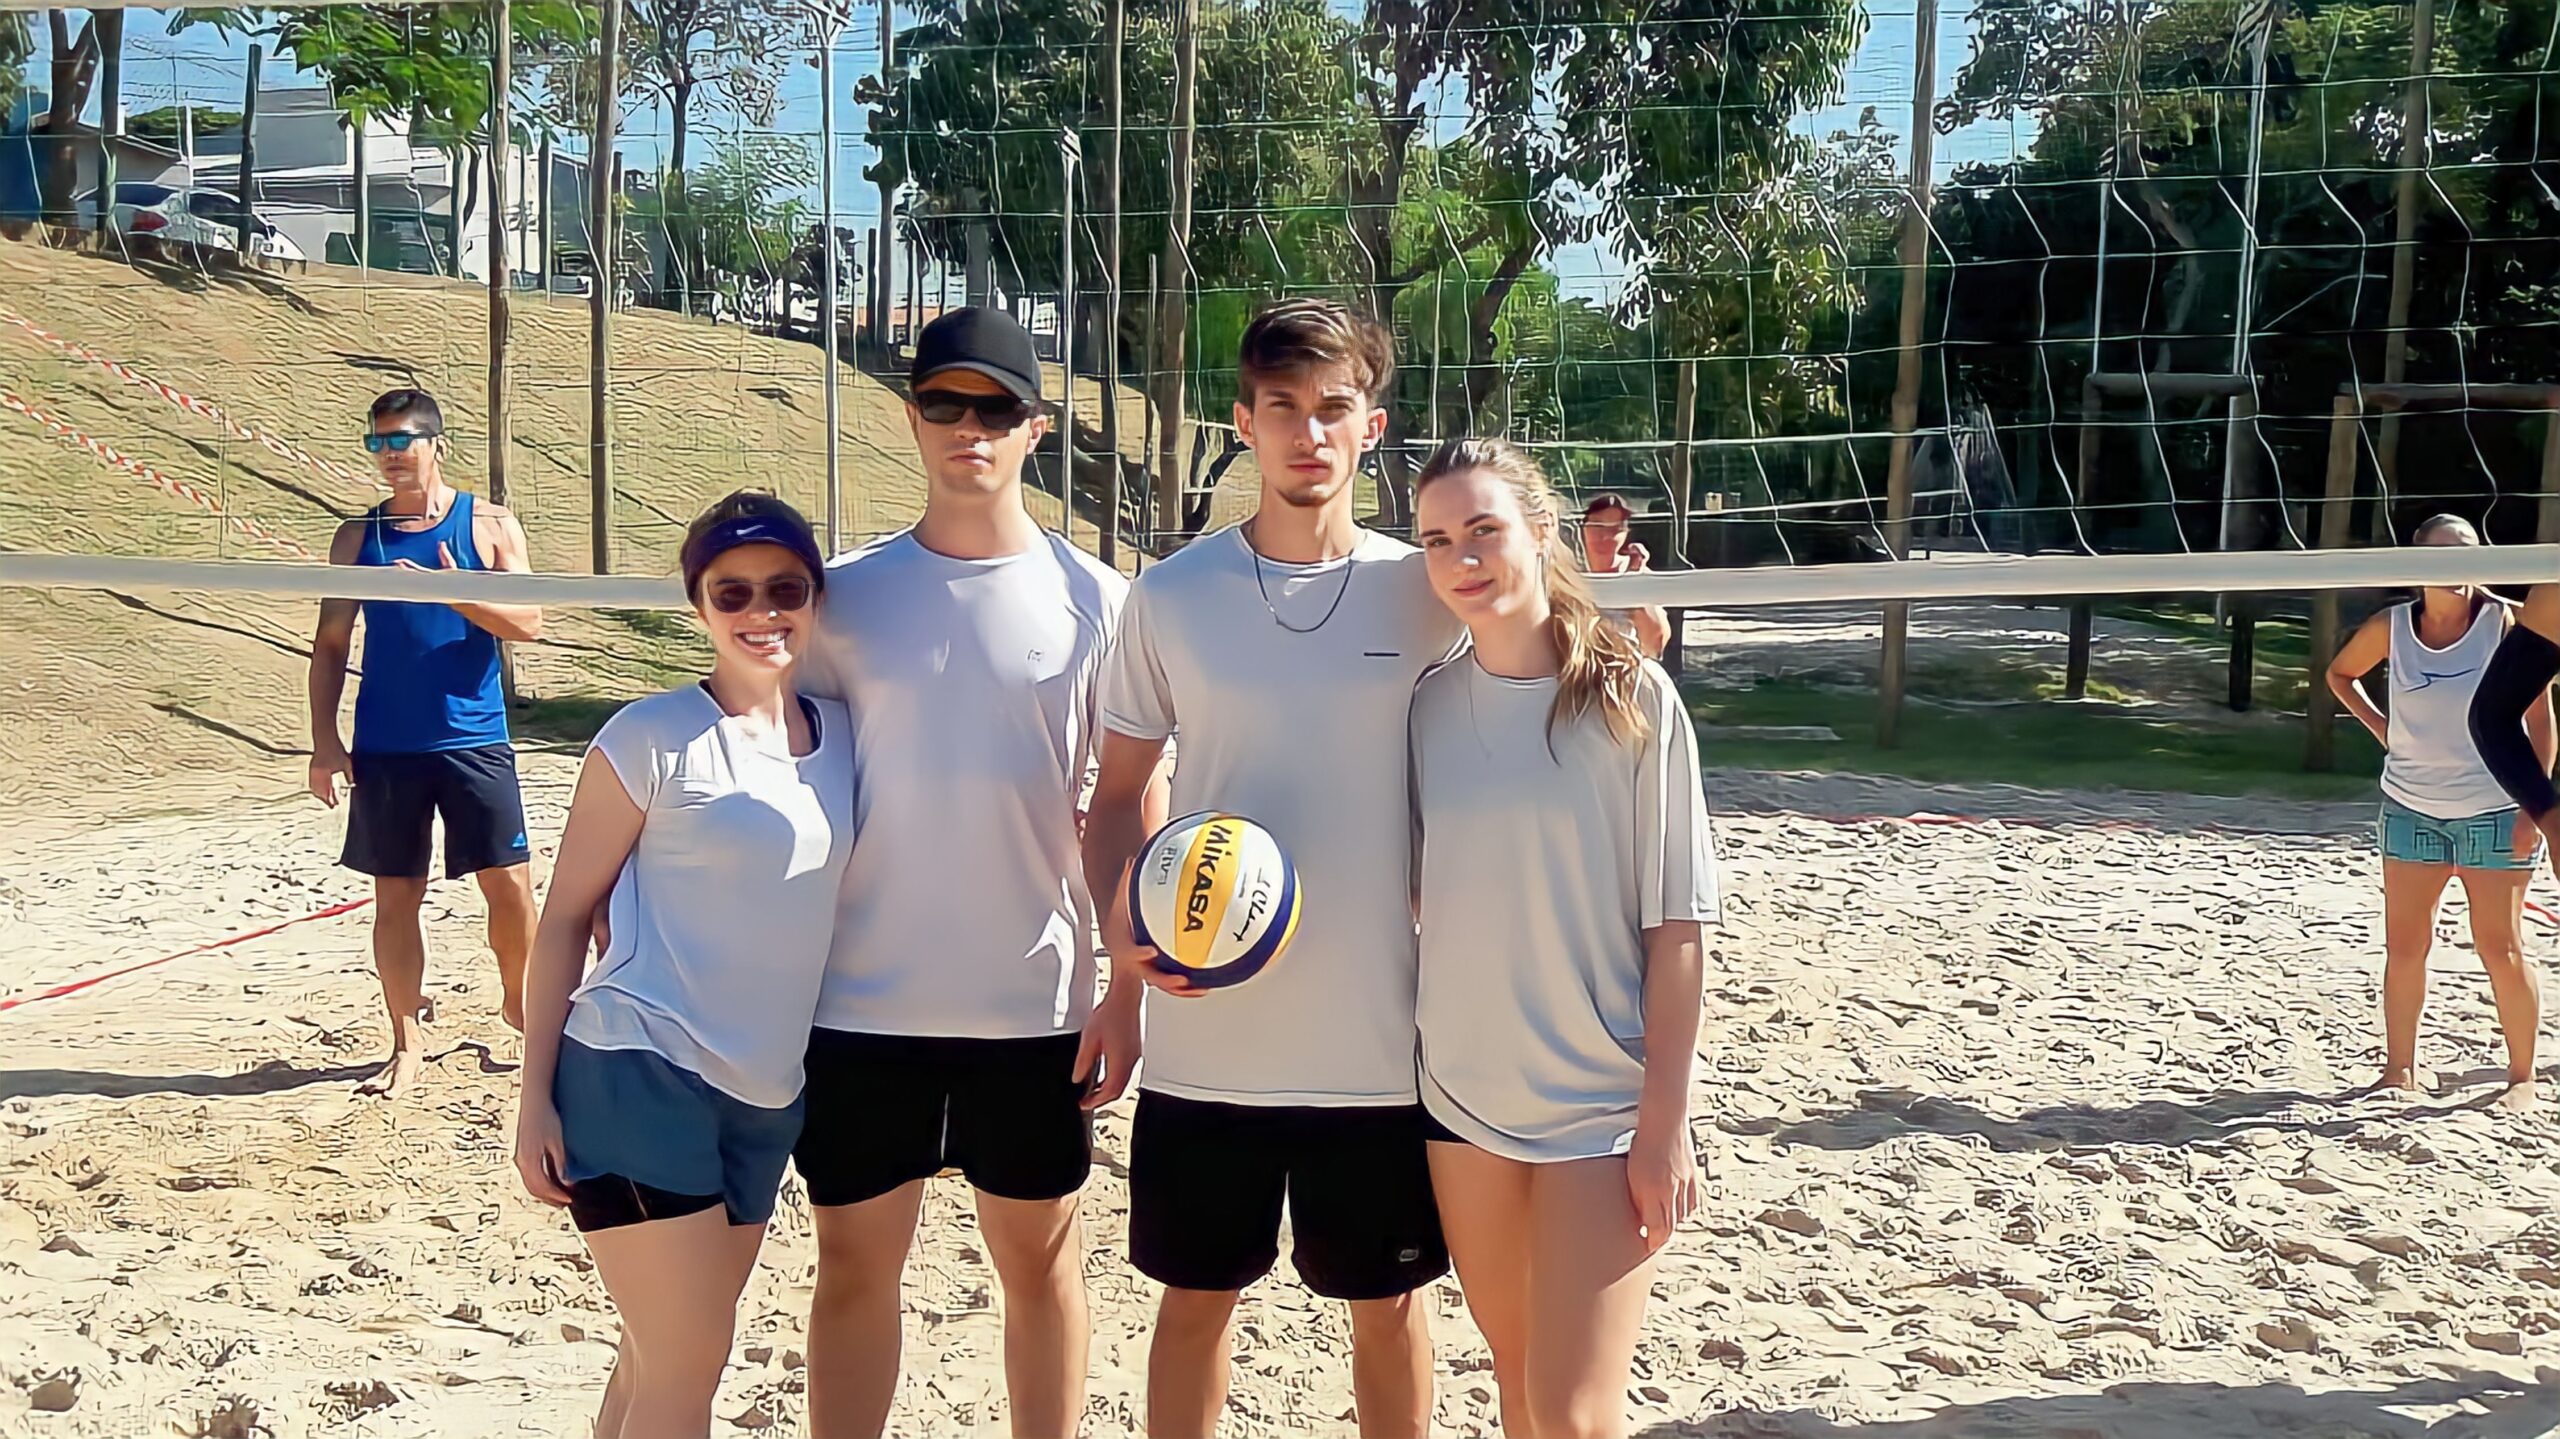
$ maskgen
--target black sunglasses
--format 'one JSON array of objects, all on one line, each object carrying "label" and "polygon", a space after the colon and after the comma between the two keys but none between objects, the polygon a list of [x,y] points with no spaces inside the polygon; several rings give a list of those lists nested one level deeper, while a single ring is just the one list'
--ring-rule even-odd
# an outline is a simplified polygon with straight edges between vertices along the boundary
[{"label": "black sunglasses", "polygon": [[363,440],[364,447],[371,453],[379,454],[386,450],[396,453],[404,453],[417,442],[439,438],[440,432],[423,432],[367,433]]},{"label": "black sunglasses", "polygon": [[999,432],[1016,428],[1040,412],[1036,404],[1005,395],[982,395],[945,391],[923,391],[913,397],[921,419],[936,426],[957,424],[965,413],[973,413],[982,425]]},{"label": "black sunglasses", "polygon": [[805,577],[791,576],[760,583],[741,580],[720,581],[707,588],[707,599],[712,609],[723,614],[739,614],[755,606],[760,591],[771,611],[796,612],[806,608],[813,592],[812,582]]}]

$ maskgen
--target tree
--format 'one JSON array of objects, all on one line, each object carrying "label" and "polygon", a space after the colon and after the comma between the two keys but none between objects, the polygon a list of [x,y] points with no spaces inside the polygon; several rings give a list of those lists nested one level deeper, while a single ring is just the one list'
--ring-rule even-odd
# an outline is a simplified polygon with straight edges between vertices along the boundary
[{"label": "tree", "polygon": [[[355,127],[376,116],[408,116],[413,142],[443,149],[456,156],[453,251],[457,266],[462,252],[461,217],[476,204],[482,181],[481,167],[467,159],[487,143],[491,96],[490,12],[481,5],[419,5],[335,5],[264,11],[236,8],[177,11],[172,17],[172,34],[201,23],[225,34],[261,38],[302,71],[318,74]],[[512,0],[510,50],[547,57],[573,53],[587,44],[597,13],[574,0]],[[510,140],[528,144],[527,128],[519,122]]]},{"label": "tree", "polygon": [[[1955,261],[1956,299],[1939,298],[1941,333],[1961,344],[1961,385],[2031,415],[2047,396],[2075,397],[2097,335],[2106,367],[2221,371],[2231,362],[2250,87],[2245,48],[2233,43],[2233,7],[2223,0],[2158,0],[2098,15],[2060,4],[1984,12],[1984,41],[1940,115],[1941,126],[2030,108],[2043,114],[2035,146],[2015,164],[1960,170],[1932,216]],[[2325,414],[2340,385],[2382,374],[2386,264],[2403,143],[2399,107],[2412,62],[2409,13],[2399,5],[2360,0],[2283,11],[2270,43],[2252,365],[2262,414]],[[2547,50],[2554,0],[2439,10],[2428,108],[2438,164],[2422,186],[2410,354],[2411,379],[2542,382],[2560,371],[2560,345],[2549,330],[2549,251],[2560,239],[2560,215],[2547,202],[2548,120],[2560,90]],[[2220,427],[2168,423],[2149,445],[2108,447],[2087,504],[2092,528],[2151,527],[2144,544],[2174,543],[2173,514],[2190,544],[2213,544]],[[2535,470],[2534,435],[2513,424],[2461,422],[2421,502]],[[2326,435],[2270,424],[2259,429],[2277,478],[2321,475]],[[1967,304],[1965,287],[2002,274],[2032,280],[2033,308]],[[2531,529],[2525,506],[2490,512],[2518,538]],[[2096,262],[2102,215],[2107,228],[2103,315]],[[2205,419],[2201,406],[2162,410],[2169,420]]]},{"label": "tree", "polygon": [[767,134],[747,134],[717,146],[709,160],[686,177],[687,191],[680,198],[660,189],[637,200],[631,217],[642,224],[663,227],[671,248],[680,245],[701,267],[694,278],[703,291],[721,296],[735,313],[759,312],[774,284],[787,280],[809,209],[798,198],[786,198],[813,163],[807,147],[794,138]]},{"label": "tree", "polygon": [[[681,204],[689,194],[690,127],[698,94],[706,89],[750,126],[769,126],[774,120],[781,67],[810,33],[806,15],[794,7],[765,0],[627,0],[623,70],[635,92],[651,94],[667,106],[672,127],[662,192]],[[707,258],[684,243],[693,231],[679,225],[667,233],[679,308],[691,309],[690,293]]]}]

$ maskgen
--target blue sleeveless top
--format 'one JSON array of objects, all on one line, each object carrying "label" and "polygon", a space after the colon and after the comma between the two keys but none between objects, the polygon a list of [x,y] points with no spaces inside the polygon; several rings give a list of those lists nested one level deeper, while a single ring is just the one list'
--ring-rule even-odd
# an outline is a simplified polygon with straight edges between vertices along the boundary
[{"label": "blue sleeveless top", "polygon": [[[422,753],[499,745],[509,742],[497,639],[445,603],[361,601],[364,625],[363,670],[356,700],[352,752],[362,754]],[[387,568],[403,558],[430,570],[442,569],[437,546],[446,545],[458,570],[485,570],[474,542],[474,497],[458,490],[446,516],[433,527],[411,533],[381,504],[366,512],[358,565]]]}]

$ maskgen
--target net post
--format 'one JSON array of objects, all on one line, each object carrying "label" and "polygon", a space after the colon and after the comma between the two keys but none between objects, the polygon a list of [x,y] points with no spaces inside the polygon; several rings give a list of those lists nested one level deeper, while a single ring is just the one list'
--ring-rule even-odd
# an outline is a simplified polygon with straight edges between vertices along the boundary
[{"label": "net post", "polygon": [[491,501],[504,506],[508,499],[507,471],[510,439],[510,422],[507,368],[510,333],[509,190],[508,182],[511,69],[511,0],[490,0],[491,47],[488,161],[490,172],[487,221],[488,359],[486,398],[488,414],[488,481]]},{"label": "net post", "polygon": [[2092,603],[2085,598],[2072,600],[2068,613],[2068,651],[2066,669],[2065,698],[2072,701],[2085,699],[2091,657]]},{"label": "net post", "polygon": [[[2072,497],[2074,504],[2086,504],[2091,478],[2095,471],[2103,403],[2103,393],[2094,372],[2082,383],[2081,414]],[[2086,681],[2091,662],[2092,618],[2088,601],[2075,599],[2070,608],[2066,670],[2066,698],[2075,701],[2085,698]]]},{"label": "net post", "polygon": [[[1902,291],[1899,299],[1898,372],[1889,415],[1893,435],[1888,463],[1886,545],[1893,560],[1907,559],[1910,545],[1910,477],[1923,366],[1920,345],[1927,304],[1927,246],[1931,181],[1938,0],[1920,0],[1915,23],[1913,92],[1907,205],[1898,254]],[[1883,607],[1877,739],[1880,748],[1897,746],[1904,688],[1909,603],[1889,600]]]},{"label": "net post", "polygon": [[622,0],[603,0],[595,127],[588,151],[590,193],[588,223],[590,247],[590,532],[592,572],[599,575],[611,573],[611,449],[608,395],[610,313],[618,269],[615,207],[621,158],[615,147],[620,31]]},{"label": "net post", "polygon": [[[1672,557],[1681,569],[1695,569],[1689,551],[1689,519],[1694,501],[1695,426],[1698,360],[1693,357],[1681,360],[1677,373],[1675,431],[1676,439],[1671,468],[1672,510]],[[1685,673],[1685,607],[1673,607],[1666,614],[1669,632],[1668,669],[1675,677]]]},{"label": "net post", "polygon": [[[2334,767],[2334,723],[2337,704],[2323,677],[2339,646],[2340,611],[2337,591],[2328,588],[2315,593],[2312,600],[2304,769],[2322,773]],[[2317,529],[2317,547],[2323,549],[2343,548],[2346,542],[2357,473],[2356,444],[2361,407],[2354,393],[2341,393],[2333,402],[2323,507]]]},{"label": "net post", "polygon": [[1122,245],[1121,240],[1122,198],[1120,179],[1124,130],[1124,90],[1122,66],[1126,27],[1126,0],[1106,0],[1106,37],[1102,65],[1109,142],[1106,161],[1100,168],[1100,203],[1104,213],[1104,253],[1099,261],[1104,285],[1105,322],[1101,327],[1102,392],[1101,439],[1108,463],[1105,509],[1099,544],[1099,558],[1106,567],[1116,567],[1125,482],[1118,423],[1121,394]]},{"label": "net post", "polygon": [[2540,469],[2541,495],[2536,539],[2542,543],[2560,542],[2560,386],[2554,386],[2549,393],[2548,406],[2545,410],[2546,426]]},{"label": "net post", "polygon": [[[2235,546],[2239,502],[2254,486],[2258,456],[2255,445],[2257,405],[2253,394],[2244,392],[2232,396],[2226,444],[2226,491],[2220,547],[2227,552]],[[2254,629],[2258,600],[2254,594],[2224,595],[2221,605],[2230,622],[2228,708],[2234,712],[2247,712],[2251,707],[2254,688]]]}]

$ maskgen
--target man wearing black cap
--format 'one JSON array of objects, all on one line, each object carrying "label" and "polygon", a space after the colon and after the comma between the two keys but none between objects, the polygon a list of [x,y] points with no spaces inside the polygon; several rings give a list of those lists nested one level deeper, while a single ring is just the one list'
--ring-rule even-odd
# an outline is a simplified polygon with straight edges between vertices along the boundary
[{"label": "man wearing black cap", "polygon": [[1091,1111],[1125,1091],[1138,1053],[1137,987],[1118,987],[1097,1007],[1094,904],[1079,867],[1079,800],[1095,738],[1095,680],[1128,586],[1033,519],[1023,504],[1022,470],[1049,427],[1031,337],[1004,312],[972,308],[948,314],[922,331],[911,372],[908,410],[929,492],[917,524],[828,565],[818,637],[804,665],[803,690],[846,699],[855,719],[857,830],[807,1062],[807,1123],[795,1157],[815,1208],[821,1257],[810,1329],[810,1431],[818,1439],[868,1439],[882,1432],[897,1385],[902,1275],[927,1177],[955,1168],[974,1185],[981,1228],[1004,1295],[1006,1369],[1013,1433],[1050,1439],[1075,1433],[1083,1403],[1088,1338],[1077,1200],[1090,1161]]}]

